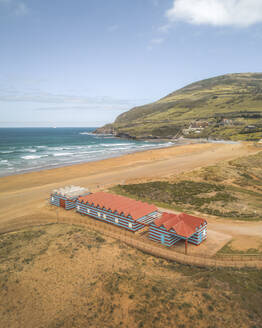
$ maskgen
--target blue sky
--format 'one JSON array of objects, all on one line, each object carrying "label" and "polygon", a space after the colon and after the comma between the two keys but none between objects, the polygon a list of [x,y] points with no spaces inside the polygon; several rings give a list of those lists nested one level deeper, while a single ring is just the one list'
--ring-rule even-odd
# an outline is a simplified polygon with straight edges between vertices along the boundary
[{"label": "blue sky", "polygon": [[237,72],[261,72],[262,34],[262,0],[73,0],[0,0],[0,126],[98,126],[111,122],[121,113],[133,107],[154,101],[191,82],[218,75]]}]

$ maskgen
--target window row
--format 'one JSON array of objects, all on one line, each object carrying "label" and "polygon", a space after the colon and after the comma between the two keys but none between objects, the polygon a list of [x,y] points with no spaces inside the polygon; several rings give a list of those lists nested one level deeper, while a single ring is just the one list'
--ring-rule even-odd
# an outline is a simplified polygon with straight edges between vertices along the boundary
[{"label": "window row", "polygon": [[[103,214],[99,212],[97,212],[97,216],[100,217],[102,216],[105,220],[107,218],[106,214]],[[129,228],[132,228],[132,223],[129,222],[128,225]],[[119,219],[117,218],[115,218],[115,223],[119,223]],[[90,214],[90,209],[87,209],[87,213]],[[78,204],[77,209],[78,210],[80,210],[80,206]]]}]

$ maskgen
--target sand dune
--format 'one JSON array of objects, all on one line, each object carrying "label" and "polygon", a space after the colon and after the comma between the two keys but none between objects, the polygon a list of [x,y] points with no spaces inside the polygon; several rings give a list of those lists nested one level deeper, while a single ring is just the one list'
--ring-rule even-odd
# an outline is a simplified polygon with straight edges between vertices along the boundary
[{"label": "sand dune", "polygon": [[257,152],[259,150],[248,143],[230,144],[219,144],[210,143],[206,144],[193,144],[154,150],[136,153],[100,161],[41,171],[12,176],[4,177],[0,179],[0,230],[4,228],[10,221],[21,220],[27,216],[35,215],[41,217],[45,215],[45,208],[48,197],[52,189],[70,184],[80,185],[88,188],[92,191],[102,188],[103,189],[116,184],[133,181],[139,181],[140,179],[164,177],[186,171],[213,164],[218,162],[235,158]]}]

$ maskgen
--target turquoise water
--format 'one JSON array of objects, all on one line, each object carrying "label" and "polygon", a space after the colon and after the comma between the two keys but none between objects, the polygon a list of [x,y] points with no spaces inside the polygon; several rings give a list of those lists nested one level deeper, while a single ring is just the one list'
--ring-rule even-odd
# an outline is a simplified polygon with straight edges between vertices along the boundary
[{"label": "turquoise water", "polygon": [[56,167],[79,163],[99,160],[141,150],[165,147],[173,144],[169,142],[154,142],[127,140],[117,138],[107,135],[93,135],[94,128],[0,128],[0,176],[3,176]]}]

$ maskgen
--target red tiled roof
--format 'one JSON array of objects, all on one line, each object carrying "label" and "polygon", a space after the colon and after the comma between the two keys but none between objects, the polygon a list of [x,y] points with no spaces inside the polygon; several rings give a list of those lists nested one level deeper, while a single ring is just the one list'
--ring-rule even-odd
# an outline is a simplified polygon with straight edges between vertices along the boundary
[{"label": "red tiled roof", "polygon": [[155,211],[157,211],[157,207],[153,205],[139,201],[134,200],[127,197],[117,195],[103,192],[99,192],[80,197],[77,199],[81,202],[92,204],[96,207],[99,205],[101,209],[103,207],[108,210],[110,209],[113,212],[117,211],[119,214],[123,213],[125,217],[129,215],[135,220],[136,220]]},{"label": "red tiled roof", "polygon": [[169,213],[163,212],[161,217],[155,220],[154,222],[158,227],[162,226],[166,228],[167,232],[171,229],[175,230],[176,233],[181,236],[188,238],[193,234],[196,232],[196,228],[200,228],[200,226],[206,223],[206,220],[204,219],[189,215],[184,213],[176,214]]}]

